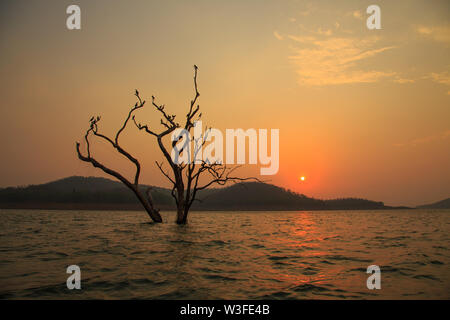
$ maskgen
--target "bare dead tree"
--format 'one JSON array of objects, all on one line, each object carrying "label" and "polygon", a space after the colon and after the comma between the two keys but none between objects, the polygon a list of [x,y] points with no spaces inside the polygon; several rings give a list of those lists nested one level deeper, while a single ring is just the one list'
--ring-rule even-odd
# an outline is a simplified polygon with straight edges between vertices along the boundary
[{"label": "bare dead tree", "polygon": [[[83,155],[80,150],[80,143],[76,141],[76,149],[79,159],[85,162],[91,163],[95,167],[99,168],[106,173],[116,178],[126,185],[130,189],[132,190],[150,217],[155,222],[162,222],[162,219],[158,209],[155,208],[150,192],[150,187],[145,194],[139,188],[139,179],[141,170],[141,166],[138,160],[120,146],[119,142],[119,138],[121,134],[126,127],[130,119],[135,111],[143,107],[145,103],[140,97],[137,89],[135,92],[138,101],[131,109],[121,128],[117,132],[113,139],[99,132],[98,128],[98,124],[101,118],[99,116],[90,118],[90,125],[84,137],[86,144],[86,155]],[[117,152],[126,158],[135,165],[136,169],[134,177],[134,181],[130,181],[117,171],[107,167],[94,158],[90,149],[89,137],[91,134],[110,144]]]},{"label": "bare dead tree", "polygon": [[[131,109],[121,128],[117,132],[113,139],[99,132],[98,125],[101,117],[91,117],[90,126],[84,137],[86,144],[86,156],[80,152],[80,143],[76,142],[76,149],[79,159],[89,163],[119,180],[131,189],[154,222],[162,222],[161,216],[155,207],[149,188],[145,194],[139,189],[139,179],[141,168],[139,161],[119,145],[119,138],[131,118],[139,130],[143,130],[156,138],[158,145],[171,170],[167,173],[163,168],[163,164],[156,161],[156,165],[164,176],[172,185],[171,194],[176,203],[177,211],[177,224],[186,224],[189,211],[192,205],[197,198],[198,192],[213,185],[224,185],[228,182],[240,182],[248,180],[260,181],[256,178],[243,178],[231,175],[239,166],[231,167],[231,168],[217,161],[212,162],[201,160],[196,161],[198,152],[207,141],[208,133],[210,129],[206,128],[199,138],[192,138],[191,132],[195,126],[195,122],[201,118],[200,108],[197,102],[200,95],[198,90],[197,81],[198,66],[194,65],[194,83],[195,95],[190,104],[183,128],[175,120],[176,116],[167,114],[164,105],[159,105],[154,101],[156,97],[152,96],[152,105],[161,115],[160,123],[163,128],[162,133],[153,131],[146,125],[142,125],[135,120],[135,111],[144,107],[145,102],[141,99],[138,91],[134,92],[138,101]],[[130,181],[118,172],[105,166],[93,157],[90,149],[89,136],[93,135],[108,143],[122,155],[134,164],[136,168],[134,181]],[[193,159],[187,163],[179,163],[172,158],[163,140],[167,136],[179,128],[183,130],[186,134],[179,137],[177,141],[172,141],[171,147],[175,148],[178,141],[189,143],[194,142],[194,152]],[[191,152],[190,148],[182,148],[179,152],[179,156],[184,152]]]},{"label": "bare dead tree", "polygon": [[[194,98],[190,101],[189,110],[186,116],[185,123],[183,127],[175,121],[176,116],[167,114],[164,105],[158,105],[155,101],[155,97],[152,95],[152,105],[161,115],[160,123],[163,127],[163,131],[158,133],[149,129],[148,125],[144,125],[137,123],[134,116],[132,118],[138,129],[143,130],[156,138],[158,145],[170,167],[169,173],[163,169],[163,163],[155,162],[161,172],[169,181],[172,185],[171,195],[175,200],[177,208],[177,216],[176,223],[185,225],[191,205],[197,200],[198,192],[215,184],[220,185],[224,185],[228,182],[237,182],[249,180],[253,180],[260,181],[256,178],[242,178],[232,175],[237,166],[231,168],[217,161],[212,163],[205,161],[195,161],[201,145],[202,147],[207,140],[209,129],[205,129],[200,138],[193,139],[191,133],[195,125],[195,121],[201,119],[200,106],[196,103],[200,95],[197,84],[197,77],[198,67],[194,64],[194,87],[195,93]],[[179,136],[177,140],[171,142],[171,147],[175,148],[178,141],[180,141],[188,143],[194,142],[194,150],[193,159],[189,157],[191,161],[187,163],[179,163],[173,159],[162,139],[178,128],[182,128],[187,134]],[[179,151],[180,156],[184,152],[190,152],[190,148],[183,148]]]}]

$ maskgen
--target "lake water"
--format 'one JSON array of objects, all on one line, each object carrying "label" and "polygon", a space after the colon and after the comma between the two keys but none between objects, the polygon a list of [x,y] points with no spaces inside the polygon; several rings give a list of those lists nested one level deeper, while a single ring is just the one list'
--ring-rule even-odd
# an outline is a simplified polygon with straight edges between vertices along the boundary
[{"label": "lake water", "polygon": [[[108,299],[310,299],[450,299],[450,210],[287,212],[191,212],[188,226],[174,225],[174,213],[163,213],[166,222],[162,224],[150,224],[144,212],[0,210],[0,298],[49,299],[89,299],[93,298]],[[366,284],[368,266],[374,264],[381,267],[381,290],[368,290]],[[78,265],[81,269],[81,290],[69,290],[66,286],[68,265]]]}]

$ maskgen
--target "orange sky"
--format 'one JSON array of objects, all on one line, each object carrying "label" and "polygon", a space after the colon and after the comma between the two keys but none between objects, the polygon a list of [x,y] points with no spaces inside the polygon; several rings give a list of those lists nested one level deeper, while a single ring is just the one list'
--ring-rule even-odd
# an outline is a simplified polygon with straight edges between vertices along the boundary
[{"label": "orange sky", "polygon": [[[365,9],[374,1],[195,1],[188,3],[180,1],[76,1],[81,8],[82,30],[66,30],[66,8],[73,1],[3,1],[0,5],[1,94],[0,143],[2,159],[0,186],[36,184],[71,175],[101,175],[99,171],[77,160],[73,142],[81,139],[92,115],[102,115],[101,131],[111,134],[119,127],[130,106],[134,104],[133,90],[139,89],[143,98],[149,99],[153,95],[173,113],[183,116],[192,96],[192,64],[199,65],[199,90],[204,123],[223,130],[227,128],[280,128],[280,171],[270,178],[272,183],[315,197],[328,198],[355,196],[381,201],[393,205],[417,205],[450,197],[450,24],[450,5],[448,1],[378,1],[382,14],[382,30],[367,30]],[[168,186],[153,162],[162,159],[151,138],[130,127],[123,136],[122,145],[139,157],[144,165],[142,183]],[[104,145],[94,145],[93,151],[98,158],[126,173],[132,174],[132,168]],[[138,113],[142,122],[157,125],[159,120],[149,108]],[[243,176],[256,174],[260,167],[248,166],[240,170]]]}]

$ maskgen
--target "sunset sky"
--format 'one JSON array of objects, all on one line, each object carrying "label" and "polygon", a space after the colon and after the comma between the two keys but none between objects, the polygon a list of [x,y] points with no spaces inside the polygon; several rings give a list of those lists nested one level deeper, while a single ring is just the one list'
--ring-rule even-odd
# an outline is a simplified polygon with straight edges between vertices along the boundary
[{"label": "sunset sky", "polygon": [[[280,129],[280,169],[277,175],[269,177],[271,183],[317,198],[361,197],[384,202],[389,205],[417,205],[450,197],[450,1],[251,1],[247,0],[169,1],[13,1],[0,2],[0,41],[1,149],[0,187],[43,183],[70,175],[102,176],[101,171],[77,159],[74,141],[81,141],[91,115],[101,115],[100,131],[111,135],[119,128],[129,109],[136,102],[133,92],[136,87],[148,101],[153,94],[172,113],[184,117],[193,94],[192,77],[194,64],[199,66],[198,82],[204,123],[222,130],[229,128]],[[169,186],[153,162],[162,158],[153,138],[130,126],[120,144],[140,159],[144,167],[142,183]],[[105,145],[95,144],[92,150],[96,158],[125,173],[132,174],[134,168]],[[81,30],[67,30],[66,25],[66,7],[75,3],[81,7]],[[381,30],[368,30],[366,7],[375,3],[381,7]],[[158,115],[149,106],[136,115],[143,122],[160,129]],[[259,166],[249,165],[239,170],[242,176],[258,174]]]}]

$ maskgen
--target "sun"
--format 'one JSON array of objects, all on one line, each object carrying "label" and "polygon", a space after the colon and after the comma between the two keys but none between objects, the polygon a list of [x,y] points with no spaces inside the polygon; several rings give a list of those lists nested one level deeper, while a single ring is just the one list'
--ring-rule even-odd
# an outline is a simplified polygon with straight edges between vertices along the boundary
[{"label": "sun", "polygon": [[300,179],[300,181],[305,181],[306,177],[305,179],[305,176],[301,176]]}]

